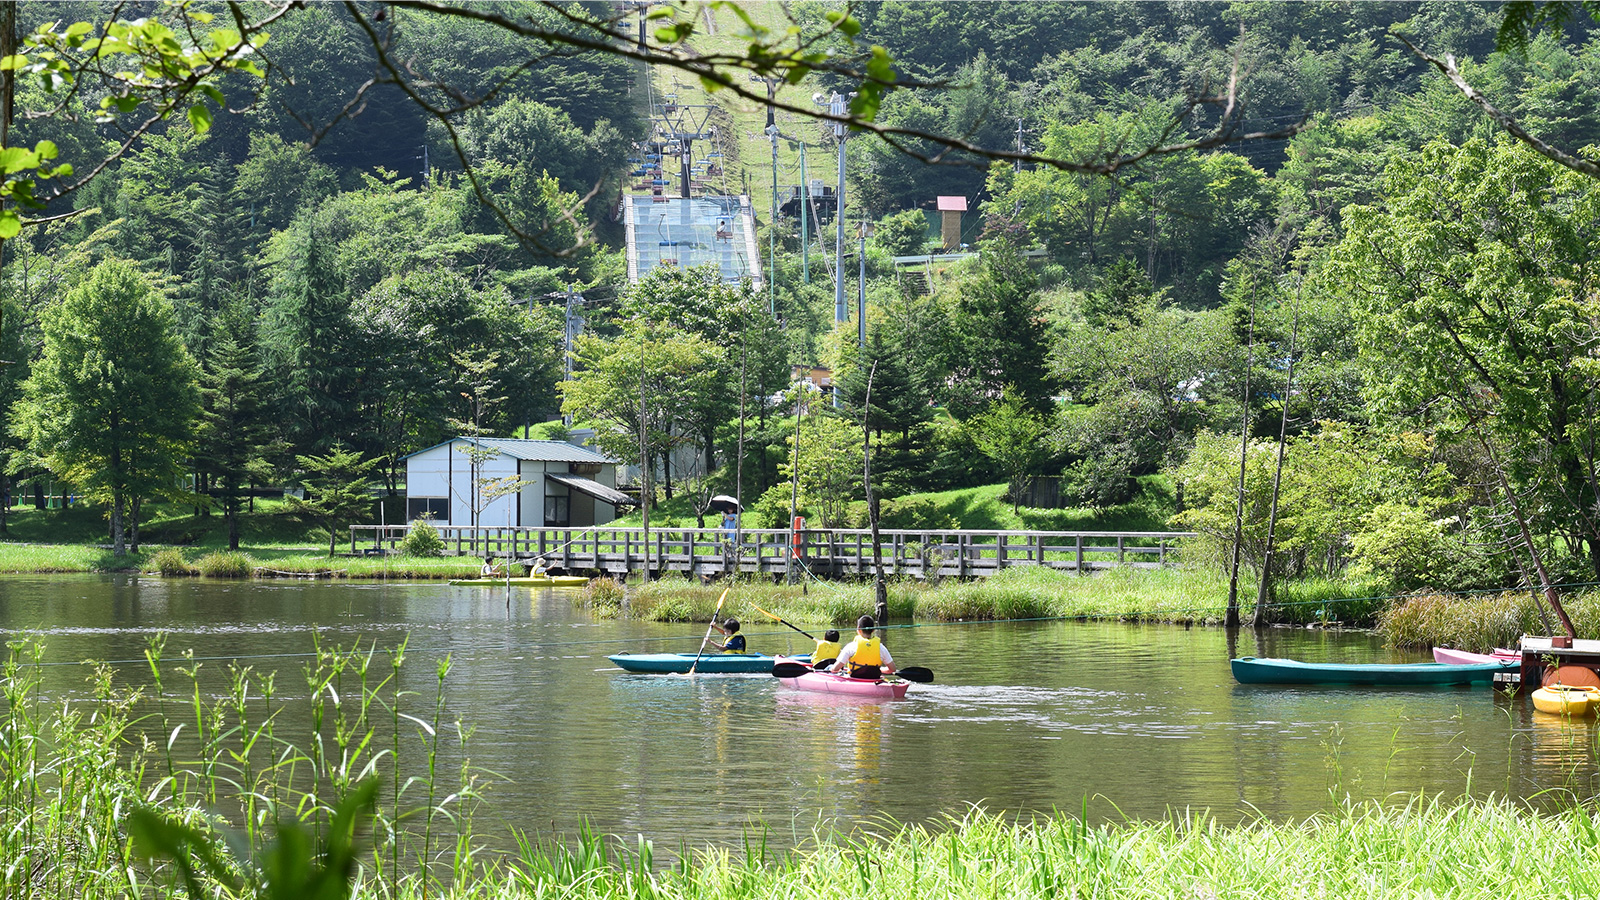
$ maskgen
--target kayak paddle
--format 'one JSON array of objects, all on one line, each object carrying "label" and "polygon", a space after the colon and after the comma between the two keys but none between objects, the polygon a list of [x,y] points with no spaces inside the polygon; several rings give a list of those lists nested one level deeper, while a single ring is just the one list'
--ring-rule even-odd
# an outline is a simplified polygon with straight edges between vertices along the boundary
[{"label": "kayak paddle", "polygon": [[813,641],[818,640],[815,636],[799,628],[791,623],[772,613],[758,606],[752,605],[755,609],[782,624],[792,629]]},{"label": "kayak paddle", "polygon": [[723,591],[716,605],[711,622],[689,670],[688,674],[693,675],[706,645],[710,638],[712,630],[715,626],[723,604],[731,587]]},{"label": "kayak paddle", "polygon": [[[813,671],[812,667],[803,663],[783,662],[774,665],[772,673],[775,678],[796,678]],[[893,675],[898,676],[907,681],[922,683],[932,683],[934,679],[932,671],[924,667],[908,667],[896,671]]]}]

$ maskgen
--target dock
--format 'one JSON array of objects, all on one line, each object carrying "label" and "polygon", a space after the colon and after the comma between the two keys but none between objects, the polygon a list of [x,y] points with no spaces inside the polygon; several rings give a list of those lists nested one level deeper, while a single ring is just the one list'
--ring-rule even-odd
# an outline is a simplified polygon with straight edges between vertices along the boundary
[{"label": "dock", "polygon": [[[627,527],[551,528],[435,525],[445,544],[445,554],[530,564],[537,558],[555,572],[603,574],[623,578],[647,573],[652,578],[671,573],[710,578],[729,574],[834,578],[869,578],[874,572],[872,534],[868,529],[744,529],[736,534],[713,528],[649,528]],[[1085,573],[1108,568],[1160,568],[1172,564],[1173,550],[1191,532],[1135,532],[879,529],[882,563],[887,577],[980,579],[1011,567],[1036,566]],[[403,525],[350,526],[350,553],[395,553],[408,528]]]}]

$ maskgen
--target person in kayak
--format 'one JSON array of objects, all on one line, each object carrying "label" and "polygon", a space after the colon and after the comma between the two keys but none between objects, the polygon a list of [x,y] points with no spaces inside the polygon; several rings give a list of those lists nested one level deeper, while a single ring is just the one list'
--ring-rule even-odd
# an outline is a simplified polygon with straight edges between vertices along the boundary
[{"label": "person in kayak", "polygon": [[841,649],[839,632],[833,628],[825,632],[822,640],[818,640],[816,648],[811,655],[813,669],[821,670],[831,666],[838,657]]},{"label": "person in kayak", "polygon": [[832,672],[847,672],[852,678],[876,679],[895,671],[894,663],[889,652],[880,639],[873,636],[875,622],[872,616],[866,615],[859,618],[856,637],[842,648],[836,662],[831,668]]},{"label": "person in kayak", "polygon": [[712,627],[722,634],[727,636],[724,642],[719,643],[714,640],[707,641],[724,653],[746,653],[746,639],[740,632],[740,623],[734,618],[730,617],[721,624],[712,623]]}]

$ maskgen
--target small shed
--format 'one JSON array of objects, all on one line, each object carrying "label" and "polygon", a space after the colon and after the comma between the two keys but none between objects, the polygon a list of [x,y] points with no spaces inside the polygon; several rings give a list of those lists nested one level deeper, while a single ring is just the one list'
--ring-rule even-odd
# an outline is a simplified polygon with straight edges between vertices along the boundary
[{"label": "small shed", "polygon": [[959,249],[961,242],[961,225],[962,215],[968,208],[968,200],[963,196],[937,196],[937,208],[941,214],[941,239],[943,247],[946,251]]},{"label": "small shed", "polygon": [[[604,524],[616,518],[618,507],[632,505],[633,500],[616,489],[616,461],[590,449],[562,441],[479,437],[458,437],[405,456],[407,478],[406,521],[426,516],[439,525],[466,526],[583,527]],[[496,485],[507,485],[520,480],[520,489],[503,497],[489,499]]]}]

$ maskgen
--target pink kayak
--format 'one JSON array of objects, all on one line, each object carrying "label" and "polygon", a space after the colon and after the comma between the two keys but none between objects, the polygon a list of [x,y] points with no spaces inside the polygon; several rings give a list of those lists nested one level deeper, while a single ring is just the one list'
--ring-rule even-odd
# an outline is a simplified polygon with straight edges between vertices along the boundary
[{"label": "pink kayak", "polygon": [[848,695],[880,699],[903,699],[911,683],[891,676],[883,679],[858,679],[843,675],[824,672],[808,672],[797,677],[779,678],[780,683],[789,688],[798,690]]},{"label": "pink kayak", "polygon": [[1435,647],[1432,652],[1437,663],[1458,665],[1521,661],[1521,652],[1497,648],[1493,654],[1482,654],[1441,647]]}]

